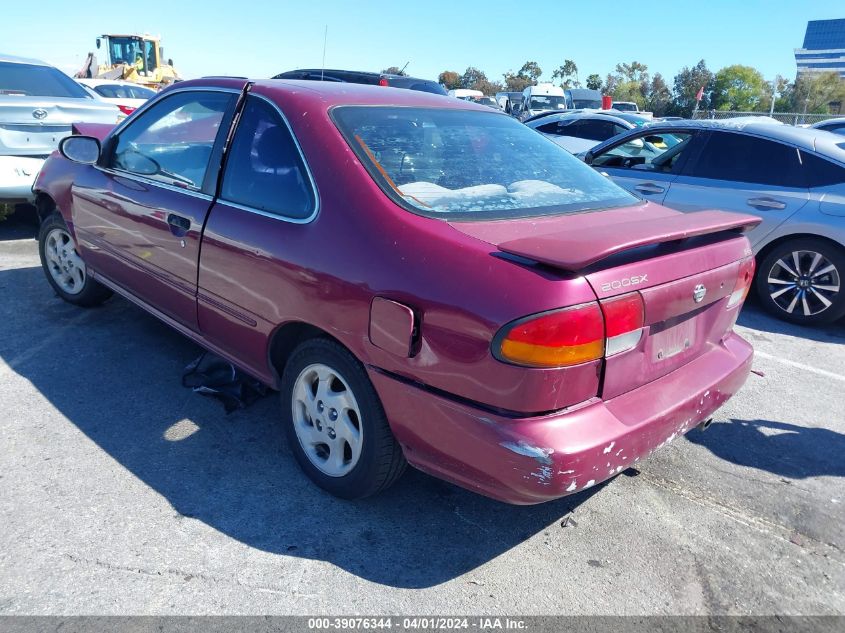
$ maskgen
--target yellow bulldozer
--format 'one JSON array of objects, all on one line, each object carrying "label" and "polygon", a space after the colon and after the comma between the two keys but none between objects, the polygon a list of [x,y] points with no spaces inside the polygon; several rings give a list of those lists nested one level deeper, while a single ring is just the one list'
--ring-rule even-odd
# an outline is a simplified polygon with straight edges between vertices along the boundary
[{"label": "yellow bulldozer", "polygon": [[147,35],[133,35],[105,34],[96,39],[96,47],[103,55],[103,63],[99,64],[95,52],[89,52],[83,68],[75,74],[77,78],[84,78],[121,80],[137,83],[158,90],[170,84],[181,80],[170,59],[164,62],[164,53],[160,38]]}]

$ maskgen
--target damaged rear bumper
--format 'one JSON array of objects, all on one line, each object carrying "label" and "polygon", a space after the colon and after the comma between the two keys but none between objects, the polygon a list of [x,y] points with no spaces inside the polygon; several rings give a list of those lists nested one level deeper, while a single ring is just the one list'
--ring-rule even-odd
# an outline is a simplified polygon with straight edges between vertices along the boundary
[{"label": "damaged rear bumper", "polygon": [[575,408],[540,417],[513,418],[496,415],[408,384],[371,369],[369,374],[380,396],[393,431],[412,466],[489,497],[513,504],[535,504],[578,492],[611,478],[703,421],[742,387],[750,372],[753,355],[752,347],[733,333],[720,344],[678,370],[608,401],[592,400]]},{"label": "damaged rear bumper", "polygon": [[19,202],[27,202],[34,199],[32,187],[36,177],[46,159],[39,157],[0,156],[0,202],[10,203]]}]

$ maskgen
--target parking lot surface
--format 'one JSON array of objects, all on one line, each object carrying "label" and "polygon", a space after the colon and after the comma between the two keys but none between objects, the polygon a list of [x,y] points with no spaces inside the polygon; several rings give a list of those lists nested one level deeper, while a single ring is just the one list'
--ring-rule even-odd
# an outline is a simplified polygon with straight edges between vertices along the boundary
[{"label": "parking lot surface", "polygon": [[122,298],[113,298],[100,308],[86,311],[59,301],[42,276],[31,226],[13,219],[0,226],[0,614],[843,614],[845,603],[845,323],[809,330],[770,318],[752,304],[745,309],[737,329],[756,347],[755,372],[707,432],[693,431],[605,485],[559,501],[532,507],[512,507],[495,502],[411,470],[384,495],[357,503],[334,499],[310,484],[296,465],[279,427],[276,395],[227,416],[219,402],[196,395],[179,384],[182,370],[201,350]]}]

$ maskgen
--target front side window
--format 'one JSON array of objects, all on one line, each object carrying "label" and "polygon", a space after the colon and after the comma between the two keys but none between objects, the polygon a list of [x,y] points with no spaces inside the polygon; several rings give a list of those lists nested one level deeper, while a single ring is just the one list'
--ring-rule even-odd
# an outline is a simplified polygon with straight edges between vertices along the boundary
[{"label": "front side window", "polygon": [[169,184],[195,189],[201,188],[222,120],[234,97],[230,93],[196,91],[177,93],[157,103],[133,121],[119,134],[109,166],[115,169],[143,176]]},{"label": "front side window", "polygon": [[712,132],[693,169],[693,176],[703,178],[787,187],[805,187],[798,149],[785,144],[743,134],[719,131]]},{"label": "front side window", "polygon": [[251,96],[247,100],[227,158],[222,185],[221,196],[224,200],[294,219],[307,219],[315,209],[316,199],[304,162],[289,130],[276,110],[263,99]]},{"label": "front side window", "polygon": [[602,153],[594,156],[592,164],[595,167],[630,169],[668,173],[677,173],[681,165],[681,161],[690,143],[692,135],[686,132],[676,132],[668,133],[659,133],[641,134],[621,144],[608,149]]},{"label": "front side window", "polygon": [[57,69],[49,66],[0,61],[0,95],[72,98],[91,98],[84,88],[68,76]]},{"label": "front side window", "polygon": [[548,139],[510,117],[496,113],[440,108],[408,108],[365,106],[346,106],[333,109],[332,115],[349,144],[387,194],[407,208],[421,214],[452,219],[502,219],[592,211],[638,203],[637,199]]}]

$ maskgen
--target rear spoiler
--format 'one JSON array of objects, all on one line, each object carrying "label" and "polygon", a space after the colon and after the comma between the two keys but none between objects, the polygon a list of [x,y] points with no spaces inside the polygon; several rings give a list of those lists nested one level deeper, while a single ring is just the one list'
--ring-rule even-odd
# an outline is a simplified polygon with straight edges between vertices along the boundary
[{"label": "rear spoiler", "polygon": [[111,124],[93,123],[72,123],[72,134],[75,135],[91,136],[103,141],[108,134],[114,129],[115,125]]},{"label": "rear spoiler", "polygon": [[497,247],[500,251],[519,256],[566,270],[575,272],[615,254],[638,247],[674,241],[726,231],[744,232],[760,223],[762,218],[744,214],[720,211],[702,211],[638,220],[612,225],[584,227],[574,231],[570,230],[500,243]]}]

